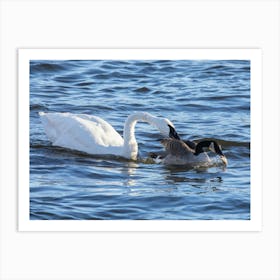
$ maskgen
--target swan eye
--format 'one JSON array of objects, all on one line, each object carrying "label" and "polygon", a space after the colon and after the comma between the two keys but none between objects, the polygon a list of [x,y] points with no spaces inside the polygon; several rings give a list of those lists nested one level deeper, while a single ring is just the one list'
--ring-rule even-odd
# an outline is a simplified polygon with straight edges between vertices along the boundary
[{"label": "swan eye", "polygon": [[169,128],[169,137],[171,138],[180,140],[180,138],[175,129],[175,128],[168,124]]}]

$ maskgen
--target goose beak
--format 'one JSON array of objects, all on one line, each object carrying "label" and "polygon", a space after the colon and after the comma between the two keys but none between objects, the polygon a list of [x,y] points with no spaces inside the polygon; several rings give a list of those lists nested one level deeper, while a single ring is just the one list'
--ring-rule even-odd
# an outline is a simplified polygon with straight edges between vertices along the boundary
[{"label": "goose beak", "polygon": [[227,158],[223,155],[221,156],[220,157],[220,158],[224,165],[227,166],[228,164]]}]

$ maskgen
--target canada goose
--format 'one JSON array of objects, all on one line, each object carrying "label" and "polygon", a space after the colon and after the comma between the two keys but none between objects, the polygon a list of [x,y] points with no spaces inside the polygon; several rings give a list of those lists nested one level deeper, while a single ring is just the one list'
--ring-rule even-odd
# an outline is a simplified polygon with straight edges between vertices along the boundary
[{"label": "canada goose", "polygon": [[174,165],[191,165],[201,163],[206,163],[211,162],[210,158],[204,150],[206,148],[207,148],[215,153],[220,156],[220,158],[224,165],[227,165],[227,160],[220,147],[216,141],[212,140],[207,140],[198,142],[197,144],[191,141],[186,141],[180,140],[179,136],[176,138],[168,138],[161,140],[161,144],[165,147],[165,153],[163,156],[159,156],[153,153],[149,155],[157,161],[155,162],[162,162],[163,164]]}]

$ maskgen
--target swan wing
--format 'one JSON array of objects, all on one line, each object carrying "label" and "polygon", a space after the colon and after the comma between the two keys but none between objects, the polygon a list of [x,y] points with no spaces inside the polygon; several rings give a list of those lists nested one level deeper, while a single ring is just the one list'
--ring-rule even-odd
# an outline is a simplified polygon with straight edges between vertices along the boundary
[{"label": "swan wing", "polygon": [[[98,117],[84,114],[58,113],[47,113],[39,112],[47,136],[53,145],[59,146],[76,150],[92,154],[99,154],[110,153],[110,149],[123,146],[123,139],[119,134],[109,123]],[[111,153],[117,153],[113,149]]]}]

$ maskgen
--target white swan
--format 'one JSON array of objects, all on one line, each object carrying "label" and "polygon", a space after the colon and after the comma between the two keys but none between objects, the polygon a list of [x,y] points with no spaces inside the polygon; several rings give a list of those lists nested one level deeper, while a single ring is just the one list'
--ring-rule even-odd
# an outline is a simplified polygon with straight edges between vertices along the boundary
[{"label": "white swan", "polygon": [[137,121],[147,122],[158,129],[165,137],[171,137],[176,138],[177,134],[173,124],[167,118],[159,118],[145,112],[138,112],[130,115],[126,120],[124,127],[123,138],[120,135],[109,123],[99,117],[83,114],[61,113],[49,113],[39,112],[44,129],[47,136],[54,146],[59,146],[95,155],[114,155],[136,160],[138,152],[138,146],[136,141],[134,132]]},{"label": "white swan", "polygon": [[194,165],[199,164],[210,163],[211,161],[209,157],[205,151],[204,153],[204,148],[208,148],[219,156],[222,162],[226,167],[227,163],[227,160],[220,147],[215,140],[207,140],[198,142],[197,144],[191,141],[184,141],[179,138],[181,137],[172,137],[167,139],[163,139],[161,142],[165,149],[165,154],[159,155],[152,153],[150,155],[156,162],[165,164],[170,165]]}]

